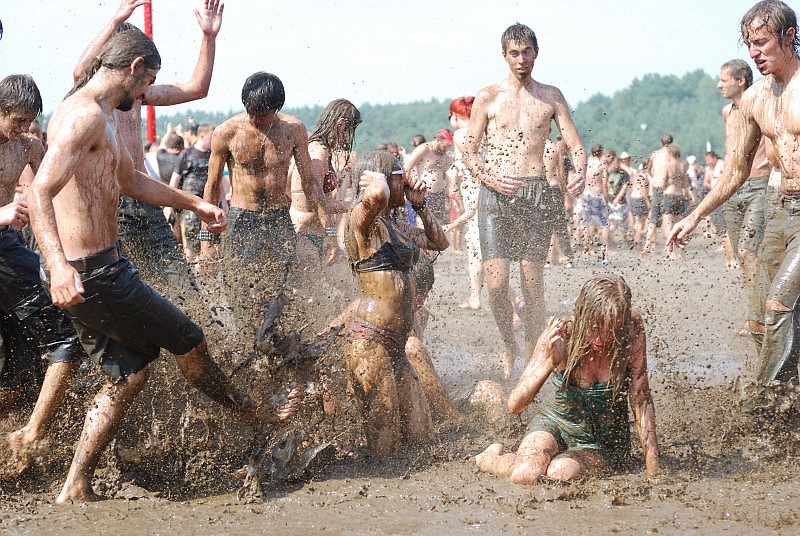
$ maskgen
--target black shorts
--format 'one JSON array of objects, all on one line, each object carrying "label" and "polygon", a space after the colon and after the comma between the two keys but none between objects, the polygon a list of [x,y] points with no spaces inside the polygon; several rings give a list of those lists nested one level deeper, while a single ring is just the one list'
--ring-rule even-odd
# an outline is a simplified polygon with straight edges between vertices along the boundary
[{"label": "black shorts", "polygon": [[550,187],[543,177],[519,179],[526,183],[517,196],[507,196],[499,193],[486,186],[479,189],[477,214],[481,252],[484,261],[491,259],[526,260],[541,262],[545,261],[555,222],[556,204],[564,201],[559,187]]},{"label": "black shorts", "polygon": [[[70,319],[63,311],[53,305],[47,292],[42,285],[39,268],[40,264],[39,256],[24,245],[18,233],[11,228],[4,226],[0,228],[0,308],[7,316],[4,321],[4,356],[0,365],[0,388],[11,388],[39,382],[29,372],[40,366],[39,355],[32,356],[28,349],[32,347],[47,355],[50,362],[74,362],[86,357]],[[22,371],[28,371],[21,376]]]},{"label": "black shorts", "polygon": [[224,245],[226,258],[236,257],[240,261],[246,263],[254,263],[263,266],[287,267],[296,261],[296,234],[290,216],[288,207],[257,212],[236,207],[231,207],[228,216],[229,220],[227,233]]},{"label": "black shorts", "polygon": [[86,302],[67,308],[75,318],[74,322],[82,344],[92,359],[111,378],[118,380],[140,371],[159,356],[161,347],[177,355],[186,354],[201,343],[204,337],[201,328],[176,307],[140,280],[138,271],[131,262],[123,257],[110,264],[81,273]]}]

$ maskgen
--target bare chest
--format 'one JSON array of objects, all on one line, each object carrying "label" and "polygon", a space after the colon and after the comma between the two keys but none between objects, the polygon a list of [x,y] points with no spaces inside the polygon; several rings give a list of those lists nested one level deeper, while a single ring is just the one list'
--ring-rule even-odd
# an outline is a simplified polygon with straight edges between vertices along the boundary
[{"label": "bare chest", "polygon": [[28,161],[28,154],[26,149],[20,142],[9,140],[0,145],[0,206],[7,204],[12,200],[15,188],[22,172]]}]

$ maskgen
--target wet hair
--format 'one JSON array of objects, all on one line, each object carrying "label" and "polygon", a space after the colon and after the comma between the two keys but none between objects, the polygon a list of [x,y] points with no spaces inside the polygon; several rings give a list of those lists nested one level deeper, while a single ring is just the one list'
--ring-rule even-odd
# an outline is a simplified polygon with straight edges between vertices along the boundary
[{"label": "wet hair", "polygon": [[213,131],[215,127],[213,125],[206,123],[204,123],[197,126],[196,130],[196,134],[198,137],[208,133],[213,132]]},{"label": "wet hair", "polygon": [[744,79],[745,81],[745,89],[749,88],[753,82],[753,74],[752,70],[744,60],[738,59],[734,59],[722,64],[721,69],[727,70],[736,81]]},{"label": "wet hair", "polygon": [[661,142],[662,146],[667,146],[673,143],[673,138],[671,134],[663,134],[661,138]]},{"label": "wet hair", "polygon": [[518,22],[507,28],[502,35],[501,40],[501,44],[502,52],[505,54],[509,44],[513,42],[518,43],[524,43],[529,42],[534,49],[538,51],[538,41],[535,34],[531,28]]},{"label": "wet hair", "polygon": [[426,254],[421,254],[418,261],[414,266],[412,270],[415,283],[415,293],[418,295],[428,294],[432,288],[435,281],[435,276],[433,264]]},{"label": "wet hair", "polygon": [[412,146],[415,148],[420,145],[424,143],[426,143],[426,139],[423,135],[419,134],[416,134],[412,139]]},{"label": "wet hair", "polygon": [[[360,112],[351,102],[343,98],[339,98],[332,101],[323,109],[309,138],[309,142],[316,141],[331,149],[340,149],[349,154],[351,150],[356,128],[362,122]],[[340,133],[337,124],[341,118],[345,120],[345,127],[349,133],[346,140],[338,138]]]},{"label": "wet hair", "polygon": [[[742,17],[740,26],[742,41],[746,43],[749,39],[751,30],[755,30],[765,27],[774,36],[783,42],[789,29],[794,28],[795,34],[792,46],[795,56],[800,52],[800,38],[796,13],[789,5],[779,0],[763,0],[758,2]],[[760,20],[760,25],[754,28],[754,24],[756,20]]]},{"label": "wet hair", "polygon": [[469,96],[467,97],[461,97],[454,99],[451,103],[449,107],[449,111],[450,115],[455,114],[462,117],[470,118],[472,106],[475,99],[475,97]]},{"label": "wet hair", "polygon": [[243,86],[241,96],[245,109],[250,114],[254,114],[266,112],[271,110],[278,111],[282,108],[285,102],[285,92],[283,84],[279,78],[275,75],[261,71],[255,73],[248,77]]},{"label": "wet hair", "polygon": [[166,148],[173,149],[178,149],[180,150],[184,149],[185,145],[183,138],[174,132],[169,132],[166,136],[164,140],[164,144]]},{"label": "wet hair", "polygon": [[96,57],[84,64],[84,70],[76,81],[74,86],[67,96],[71,96],[88,82],[102,66],[113,71],[128,68],[138,57],[142,57],[144,61],[143,65],[147,69],[161,69],[161,57],[153,41],[138,28],[132,26],[126,30],[116,33],[108,40]]},{"label": "wet hair", "polygon": [[615,399],[627,391],[627,383],[630,345],[629,336],[631,313],[631,291],[624,279],[620,276],[612,275],[600,275],[592,278],[584,284],[575,303],[575,313],[572,333],[567,344],[567,362],[563,377],[563,389],[570,385],[584,359],[590,355],[592,342],[589,332],[598,329],[602,332],[613,331],[613,341],[611,345],[611,368],[609,382]]},{"label": "wet hair", "polygon": [[596,143],[591,146],[591,155],[594,156],[599,156],[603,153],[603,147],[600,143]]},{"label": "wet hair", "polygon": [[36,84],[30,75],[10,75],[0,80],[0,110],[4,115],[8,115],[13,111],[35,112],[37,116],[42,112],[43,103],[41,95]]},{"label": "wet hair", "polygon": [[402,166],[397,159],[389,152],[385,150],[377,150],[359,156],[354,165],[352,172],[353,182],[355,189],[355,196],[354,203],[360,202],[362,191],[360,187],[360,177],[366,171],[382,173],[389,182],[392,171],[396,168],[402,169]]}]

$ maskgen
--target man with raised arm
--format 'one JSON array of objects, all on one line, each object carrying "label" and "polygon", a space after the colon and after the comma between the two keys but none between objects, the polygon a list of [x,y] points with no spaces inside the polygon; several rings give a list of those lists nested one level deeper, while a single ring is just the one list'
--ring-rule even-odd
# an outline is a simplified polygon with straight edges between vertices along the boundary
[{"label": "man with raised arm", "polygon": [[252,424],[288,419],[296,411],[297,395],[291,394],[289,404],[274,412],[234,389],[227,377],[210,358],[202,330],[181,311],[142,282],[134,266],[119,254],[116,208],[119,194],[125,194],[147,203],[160,203],[196,212],[213,233],[224,229],[227,222],[222,210],[137,171],[119,136],[115,109],[128,112],[154,82],[160,67],[160,57],[152,40],[136,29],[115,34],[108,40],[93,63],[94,75],[83,85],[77,85],[55,111],[49,123],[50,148],[32,185],[30,206],[34,231],[46,262],[53,304],[68,308],[85,350],[111,380],[99,391],[88,413],[69,472],[57,503],[95,500],[91,480],[102,451],[109,444],[122,418],[149,377],[149,364],[158,357],[162,347],[174,354],[180,370],[188,382],[233,413],[239,422]]},{"label": "man with raised arm", "polygon": [[[512,328],[513,309],[508,290],[510,261],[519,261],[521,266],[522,291],[526,301],[525,336],[526,355],[530,355],[544,324],[543,268],[553,228],[553,210],[551,196],[543,195],[548,186],[543,156],[550,125],[553,120],[570,150],[577,173],[567,190],[574,196],[581,193],[585,179],[586,155],[563,94],[558,88],[540,83],[532,78],[532,70],[539,51],[536,35],[528,26],[517,23],[507,29],[501,38],[502,54],[510,69],[509,75],[502,81],[482,89],[473,104],[463,160],[475,178],[487,187],[480,189],[478,208],[479,235],[489,291],[490,305],[505,346],[504,375],[510,378],[518,351]],[[478,151],[483,138],[487,149],[485,164]]]},{"label": "man with raised arm", "polygon": [[[182,303],[196,295],[194,280],[186,262],[182,249],[164,216],[162,208],[121,194],[120,200],[116,203],[121,248],[137,267],[144,278],[160,292]],[[203,0],[203,11],[195,10],[195,15],[203,34],[199,58],[190,80],[184,83],[151,85],[135,97],[129,110],[113,110],[119,142],[132,159],[136,170],[146,173],[141,132],[141,103],[163,106],[177,104],[202,98],[207,95],[214,63],[216,36],[220,29],[224,5],[217,0]],[[73,381],[79,363],[75,361],[48,367],[37,403],[26,425],[11,435],[12,447],[19,451],[44,438],[48,431],[51,418]],[[105,44],[117,33],[139,30],[126,22],[136,8],[149,2],[149,0],[122,0],[114,16],[82,53],[73,73],[77,85],[85,84],[94,74],[98,67],[93,61]]]},{"label": "man with raised arm", "polygon": [[[800,65],[797,15],[787,4],[777,0],[763,0],[752,7],[741,20],[741,35],[757,68],[764,77],[744,92],[737,110],[730,113],[739,115],[727,131],[728,137],[733,139],[730,162],[716,186],[696,209],[674,227],[670,237],[670,243],[684,248],[689,235],[701,219],[730,198],[750,176],[762,136],[771,141],[782,173],[779,198],[769,217],[760,253],[760,284],[766,293],[764,323],[765,332],[759,356],[758,383],[762,386],[774,379],[784,380],[795,374],[796,353],[793,349],[796,335],[794,326],[800,294],[800,251],[797,247],[800,236],[800,161],[797,156],[800,144]],[[759,393],[745,402],[745,410],[753,410],[767,405],[760,388]]]}]

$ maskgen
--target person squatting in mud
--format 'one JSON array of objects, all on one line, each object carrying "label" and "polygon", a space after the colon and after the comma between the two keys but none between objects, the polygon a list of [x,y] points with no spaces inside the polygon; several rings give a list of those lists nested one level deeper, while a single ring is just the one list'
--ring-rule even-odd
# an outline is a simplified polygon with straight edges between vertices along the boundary
[{"label": "person squatting in mud", "polygon": [[[419,381],[406,355],[406,342],[414,320],[414,281],[410,273],[419,258],[420,249],[443,251],[450,245],[440,225],[426,207],[424,183],[418,179],[409,181],[400,162],[387,151],[375,151],[359,157],[354,166],[353,175],[359,178],[354,205],[345,223],[345,244],[348,257],[359,291],[359,303],[355,311],[352,348],[345,358],[346,367],[362,409],[365,432],[369,449],[378,456],[398,454],[403,439],[417,441],[429,439],[433,433],[430,408]],[[404,206],[407,198],[423,225],[423,230],[393,218],[392,210]]]},{"label": "person squatting in mud", "polygon": [[519,414],[532,402],[548,378],[553,374],[554,392],[540,404],[516,453],[506,453],[502,444],[494,443],[476,457],[476,466],[485,471],[506,476],[515,484],[534,484],[542,475],[561,480],[569,480],[588,474],[601,474],[625,464],[630,452],[630,429],[625,395],[628,396],[644,454],[648,475],[660,471],[654,407],[647,374],[645,329],[639,312],[631,307],[631,291],[622,276],[602,275],[589,280],[582,288],[575,304],[575,315],[570,318],[550,318],[520,379],[511,392],[507,403],[510,413]]},{"label": "person squatting in mud", "polygon": [[737,111],[728,115],[727,136],[733,138],[731,159],[719,182],[694,211],[675,225],[669,238],[669,246],[685,247],[690,234],[702,219],[733,196],[752,174],[753,165],[762,136],[771,141],[781,172],[780,194],[768,211],[768,219],[759,255],[760,290],[761,299],[753,301],[758,310],[751,312],[750,319],[763,319],[763,326],[758,322],[750,322],[750,329],[759,348],[759,358],[756,393],[746,399],[742,408],[747,412],[769,407],[762,387],[776,379],[784,381],[797,374],[796,332],[798,305],[800,298],[800,251],[798,237],[800,233],[800,161],[797,156],[800,145],[800,115],[797,111],[800,104],[800,43],[796,13],[785,3],[775,0],[765,0],[754,5],[741,19],[741,35],[757,68],[764,78],[755,83],[742,94]]},{"label": "person squatting in mud", "polygon": [[202,330],[183,313],[141,281],[134,266],[119,254],[116,209],[120,192],[151,204],[158,203],[195,211],[213,233],[224,229],[227,221],[220,209],[136,171],[132,159],[117,137],[115,109],[128,111],[154,81],[162,63],[154,43],[139,30],[131,30],[111,36],[95,60],[87,65],[83,85],[77,84],[57,109],[49,122],[50,146],[32,186],[30,206],[33,229],[46,263],[53,304],[68,309],[85,350],[110,379],[97,395],[88,412],[69,472],[57,503],[94,500],[91,480],[101,454],[112,438],[122,418],[149,377],[149,364],[157,358],[162,347],[174,354],[181,371],[190,384],[230,411],[240,423],[252,425],[286,419],[296,413],[298,396],[293,392],[287,405],[275,410],[236,390],[209,355]]}]

